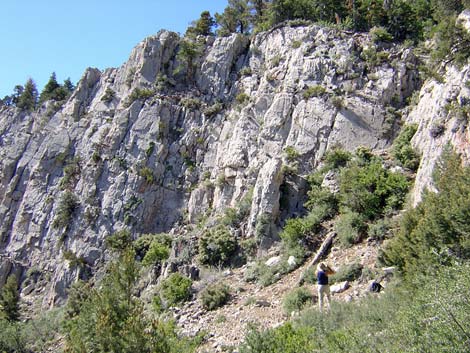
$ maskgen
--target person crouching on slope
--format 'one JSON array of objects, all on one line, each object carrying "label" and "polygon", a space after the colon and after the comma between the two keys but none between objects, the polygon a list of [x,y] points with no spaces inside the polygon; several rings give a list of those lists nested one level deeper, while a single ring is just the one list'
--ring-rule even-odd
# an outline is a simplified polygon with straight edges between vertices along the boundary
[{"label": "person crouching on slope", "polygon": [[331,297],[328,278],[328,275],[332,275],[336,272],[324,263],[320,263],[317,268],[317,278],[318,300],[320,313],[322,311],[323,307],[324,298],[326,294],[328,301],[328,309],[332,308],[330,304],[331,302]]}]

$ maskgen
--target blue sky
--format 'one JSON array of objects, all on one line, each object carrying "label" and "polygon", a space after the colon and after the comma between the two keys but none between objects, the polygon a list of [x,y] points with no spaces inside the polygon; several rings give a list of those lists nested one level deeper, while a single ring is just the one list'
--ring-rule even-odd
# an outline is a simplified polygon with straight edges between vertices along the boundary
[{"label": "blue sky", "polygon": [[139,41],[163,28],[184,33],[190,22],[197,19],[203,10],[209,10],[212,15],[216,12],[222,12],[227,4],[227,0],[152,0],[93,0],[68,1],[60,0],[11,0],[2,2],[0,20],[1,49],[0,54],[0,98],[12,93],[15,84],[24,84],[29,77],[33,78],[40,92],[54,70],[60,83],[69,76],[75,84],[87,67],[96,67],[100,69],[119,66],[126,61],[132,49]]}]

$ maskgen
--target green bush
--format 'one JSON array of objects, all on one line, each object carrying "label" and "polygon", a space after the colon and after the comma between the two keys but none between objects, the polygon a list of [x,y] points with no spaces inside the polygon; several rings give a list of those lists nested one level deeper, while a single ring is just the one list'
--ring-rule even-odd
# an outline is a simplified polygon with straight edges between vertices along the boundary
[{"label": "green bush", "polygon": [[334,216],[338,212],[339,201],[337,195],[333,193],[327,188],[321,186],[322,184],[323,174],[313,174],[308,176],[308,180],[310,188],[308,192],[307,191],[308,198],[304,206],[311,211],[316,208],[323,207],[326,212],[325,217],[326,218]]},{"label": "green bush", "polygon": [[333,96],[330,101],[333,106],[334,107],[339,110],[340,110],[345,107],[345,102],[343,98],[338,96]]},{"label": "green bush", "polygon": [[303,283],[310,284],[316,284],[317,282],[316,270],[312,267],[308,267],[302,274],[300,280],[300,284],[305,284]]},{"label": "green bush", "polygon": [[293,49],[295,49],[299,48],[302,44],[302,42],[297,40],[296,40],[291,43],[293,44],[291,44]]},{"label": "green bush", "polygon": [[204,109],[203,112],[204,115],[210,118],[216,115],[223,110],[223,104],[218,102],[217,102],[212,105]]},{"label": "green bush", "polygon": [[247,67],[243,67],[239,72],[239,75],[242,76],[251,76],[252,74],[252,70],[249,66],[245,66]]},{"label": "green bush", "polygon": [[370,31],[371,38],[375,43],[382,42],[389,42],[393,41],[393,36],[388,32],[386,28],[382,27],[373,27]]},{"label": "green bush", "polygon": [[[28,349],[28,352],[44,352],[52,350],[57,341],[59,335],[64,321],[64,312],[63,308],[54,308],[41,313],[21,325],[21,330],[25,345]],[[22,351],[14,351],[18,353]]]},{"label": "green bush", "polygon": [[286,158],[288,162],[294,162],[300,157],[300,153],[292,146],[287,146],[284,148],[284,152],[286,156]]},{"label": "green bush", "polygon": [[138,174],[140,177],[144,178],[147,184],[151,184],[155,182],[155,177],[151,168],[147,167],[143,167],[139,169]]},{"label": "green bush", "polygon": [[239,227],[241,223],[248,217],[251,210],[252,194],[254,190],[250,189],[239,202],[236,203],[235,207],[229,207],[224,210],[224,215],[221,220],[221,223],[225,225],[235,227]]},{"label": "green bush", "polygon": [[124,229],[119,231],[118,231],[113,234],[105,239],[105,244],[107,248],[120,252],[125,250],[131,247],[132,243],[132,236],[129,230],[128,229]]},{"label": "green bush", "polygon": [[193,352],[197,342],[177,335],[175,324],[157,319],[144,311],[144,302],[136,296],[139,273],[139,267],[135,259],[135,253],[130,249],[128,249],[112,261],[99,285],[93,287],[83,286],[76,288],[70,294],[69,304],[67,304],[66,316],[63,322],[64,330],[65,352],[80,353],[85,351],[101,353],[116,352],[127,352],[160,353]]},{"label": "green bush", "polygon": [[201,235],[198,242],[199,256],[199,260],[202,264],[213,265],[213,266],[226,265],[234,254],[237,246],[236,240],[227,227],[222,225],[220,225],[214,228],[208,229]]},{"label": "green bush", "polygon": [[334,147],[326,152],[323,158],[324,164],[324,170],[338,169],[346,166],[348,162],[352,159],[352,154],[339,147]]},{"label": "green bush", "polygon": [[246,93],[242,92],[235,97],[235,101],[240,105],[242,105],[248,102],[250,98]]},{"label": "green bush", "polygon": [[319,97],[325,94],[326,90],[323,86],[319,85],[309,86],[305,91],[304,89],[303,95],[304,99],[308,99],[312,97]]},{"label": "green bush", "polygon": [[314,329],[314,328],[295,328],[292,323],[289,322],[276,329],[263,330],[253,325],[248,332],[243,343],[240,348],[240,353],[309,353],[314,352],[315,342],[319,341]]},{"label": "green bush", "polygon": [[321,222],[328,218],[330,211],[326,205],[320,205],[311,209],[311,210],[304,218],[294,218],[288,219],[285,226],[281,232],[280,237],[287,246],[291,248],[303,241],[309,236],[311,237],[314,233],[318,232]]},{"label": "green bush", "polygon": [[192,281],[188,277],[184,276],[179,273],[172,273],[169,277],[162,281],[160,287],[160,293],[167,306],[173,306],[179,304],[188,300],[191,298],[191,291]]},{"label": "green bush", "polygon": [[349,212],[342,213],[339,219],[335,224],[335,229],[337,233],[339,241],[343,247],[349,247],[354,244],[358,243],[362,238],[366,229],[366,225],[362,216],[358,213],[349,211]]},{"label": "green bush", "polygon": [[255,231],[255,237],[258,243],[262,243],[260,242],[265,238],[270,236],[271,232],[272,215],[268,213],[259,214],[256,220]]},{"label": "green bush", "polygon": [[108,87],[105,91],[104,95],[101,97],[101,101],[105,102],[106,103],[111,103],[112,101],[115,97],[115,91]]},{"label": "green bush", "polygon": [[146,266],[152,266],[165,260],[169,258],[170,254],[170,248],[166,245],[161,243],[157,240],[154,240],[151,244],[143,259],[142,264]]},{"label": "green bush", "polygon": [[351,264],[340,267],[338,271],[330,277],[331,283],[341,282],[346,281],[353,281],[357,279],[361,276],[363,268],[363,266],[359,263],[353,263]]},{"label": "green bush", "polygon": [[186,97],[182,99],[181,98],[180,104],[184,107],[191,110],[199,110],[199,109],[201,106],[201,102],[199,99],[195,98]]},{"label": "green bush", "polygon": [[248,238],[240,241],[240,246],[241,250],[245,257],[252,258],[256,256],[257,247],[257,243],[255,238]]},{"label": "green bush", "polygon": [[437,67],[442,62],[452,62],[458,66],[461,66],[466,63],[470,54],[470,35],[467,30],[463,27],[461,23],[457,24],[456,17],[451,15],[444,18],[434,29],[434,38],[436,46],[432,53],[432,59]]},{"label": "green bush", "polygon": [[62,190],[69,189],[73,188],[77,181],[81,172],[80,159],[81,158],[75,157],[67,163],[63,170],[64,174],[64,175],[60,182],[60,187]]},{"label": "green bush", "polygon": [[66,261],[67,260],[72,268],[75,267],[82,267],[86,265],[86,262],[84,258],[82,257],[77,257],[77,256],[73,251],[67,250],[63,252],[63,256]]},{"label": "green bush", "polygon": [[152,243],[156,242],[161,244],[168,248],[170,248],[172,244],[172,237],[165,233],[159,233],[157,234],[144,234],[140,236],[133,242],[133,246],[136,252],[137,258],[143,259],[149,250]]},{"label": "green bush", "polygon": [[391,172],[383,167],[381,159],[374,158],[368,163],[363,165],[363,161],[357,161],[342,169],[340,176],[340,192],[339,196],[341,208],[346,208],[360,214],[366,219],[373,220],[387,213],[400,209],[402,206],[408,191],[409,183],[404,175]]},{"label": "green bush", "polygon": [[149,157],[151,156],[155,149],[155,142],[150,140],[149,145],[145,152],[146,156]]},{"label": "green bush", "polygon": [[468,196],[470,192],[470,167],[462,167],[460,157],[451,151],[449,146],[435,168],[434,183],[438,193],[426,192],[423,196],[423,200],[416,208],[406,211],[401,220],[399,229],[386,247],[381,259],[387,264],[398,266],[405,274],[409,274],[445,264],[452,261],[452,256],[466,259],[470,258],[470,242],[469,238],[470,230],[470,200]]},{"label": "green bush", "polygon": [[222,283],[213,284],[208,286],[201,292],[200,296],[203,307],[207,310],[213,310],[222,306],[227,303],[230,297],[230,288],[226,285]]},{"label": "green bush", "polygon": [[368,228],[367,233],[368,237],[369,237],[375,240],[382,240],[386,239],[390,232],[391,224],[390,220],[387,218],[383,218],[385,219],[379,219],[373,223],[368,224]]},{"label": "green bush", "polygon": [[20,317],[20,306],[19,308],[20,299],[18,287],[18,281],[14,275],[10,275],[4,285],[0,291],[0,319],[4,319],[11,322],[18,321]]},{"label": "green bush", "polygon": [[71,191],[67,191],[63,193],[63,194],[59,202],[57,209],[56,216],[52,224],[52,228],[65,228],[69,226],[72,220],[74,214],[79,207],[79,202],[77,197]]},{"label": "green bush", "polygon": [[282,304],[285,315],[290,315],[294,312],[298,312],[302,310],[306,306],[313,303],[313,296],[312,291],[304,287],[299,287],[301,288],[296,288],[288,293],[284,296]]},{"label": "green bush", "polygon": [[10,322],[4,319],[0,319],[0,351],[7,353],[29,353],[31,350],[27,349],[26,338],[23,331],[21,330],[22,326],[20,323],[14,322]]},{"label": "green bush", "polygon": [[[298,260],[304,259],[304,253],[303,248],[298,249],[300,248],[293,248],[288,252],[283,254],[281,260],[277,265],[271,266],[267,266],[264,260],[259,260],[253,265],[247,268],[244,274],[244,280],[248,282],[255,282],[264,287],[272,284],[278,281],[284,275],[292,271],[299,266],[301,262],[297,260],[297,264],[289,265],[287,261],[290,255],[294,256]],[[298,250],[295,254],[294,250]]]},{"label": "green bush", "polygon": [[407,125],[403,127],[403,128],[398,137],[393,141],[392,151],[393,157],[399,161],[401,165],[414,171],[418,169],[420,158],[419,156],[412,147],[410,142],[417,130],[417,125]]},{"label": "green bush", "polygon": [[134,101],[139,100],[145,101],[149,98],[153,97],[155,94],[154,90],[146,89],[135,88],[132,92],[128,97],[127,100],[124,105],[126,108],[130,106]]}]

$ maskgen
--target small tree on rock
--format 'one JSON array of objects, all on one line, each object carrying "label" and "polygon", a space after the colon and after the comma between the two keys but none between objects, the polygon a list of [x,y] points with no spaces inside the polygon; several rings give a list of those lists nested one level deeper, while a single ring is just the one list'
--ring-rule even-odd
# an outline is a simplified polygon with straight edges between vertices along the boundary
[{"label": "small tree on rock", "polygon": [[209,11],[203,11],[200,16],[195,25],[195,30],[196,34],[205,36],[213,34],[212,29],[215,25],[215,21],[212,16],[211,16]]},{"label": "small tree on rock", "polygon": [[22,110],[29,111],[33,110],[36,106],[38,98],[38,93],[35,82],[30,78],[26,83],[24,87],[24,89],[18,99],[17,107]]}]

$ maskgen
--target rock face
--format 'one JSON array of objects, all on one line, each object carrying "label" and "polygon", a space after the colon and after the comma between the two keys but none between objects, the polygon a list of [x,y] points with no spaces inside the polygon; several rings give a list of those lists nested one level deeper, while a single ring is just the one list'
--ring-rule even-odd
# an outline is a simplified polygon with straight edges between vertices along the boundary
[{"label": "rock face", "polygon": [[417,124],[418,130],[412,140],[413,146],[422,153],[420,165],[417,173],[413,195],[413,204],[416,205],[421,200],[422,190],[427,189],[433,190],[432,175],[434,167],[445,147],[450,144],[457,153],[461,154],[464,163],[468,164],[470,160],[470,132],[469,128],[470,88],[470,66],[467,65],[460,69],[450,66],[446,70],[442,82],[430,81],[426,82],[420,90],[418,104],[411,110],[406,122]]},{"label": "rock face", "polygon": [[[237,233],[239,237],[261,236],[262,247],[271,244],[284,217],[301,212],[305,193],[303,176],[315,169],[328,149],[339,144],[351,151],[360,146],[381,149],[388,147],[397,131],[398,123],[392,114],[420,84],[414,54],[398,47],[379,48],[365,35],[353,35],[317,26],[293,27],[285,26],[249,38],[239,35],[216,39],[207,37],[204,51],[191,68],[177,55],[181,39],[174,33],[163,31],[136,46],[125,64],[121,68],[104,70],[87,69],[71,98],[56,112],[50,102],[31,114],[5,107],[0,109],[0,255],[9,261],[0,266],[0,286],[10,272],[25,280],[28,267],[47,274],[48,283],[43,293],[43,306],[52,306],[64,299],[66,289],[75,279],[95,273],[110,257],[104,246],[105,238],[119,229],[129,228],[135,238],[144,233],[168,232],[177,236],[185,235],[188,223],[196,223],[204,217],[220,214],[228,207],[237,207],[239,201],[252,193],[248,219]],[[460,102],[469,90],[461,85],[467,71],[448,72],[459,88],[452,91],[453,84],[427,83],[421,95],[421,101],[408,120],[423,123],[414,142],[424,149],[428,140],[426,126],[434,120],[418,118],[424,114],[435,114],[442,109],[428,100],[439,100],[442,107],[447,96]],[[468,130],[449,128],[441,139],[464,140]],[[86,268],[74,266],[63,258],[66,251],[83,260]],[[417,178],[424,184],[429,174],[423,163]],[[256,235],[260,218],[266,223],[262,233]],[[369,57],[378,51],[382,59],[373,61]],[[287,191],[287,202],[279,203]]]}]

